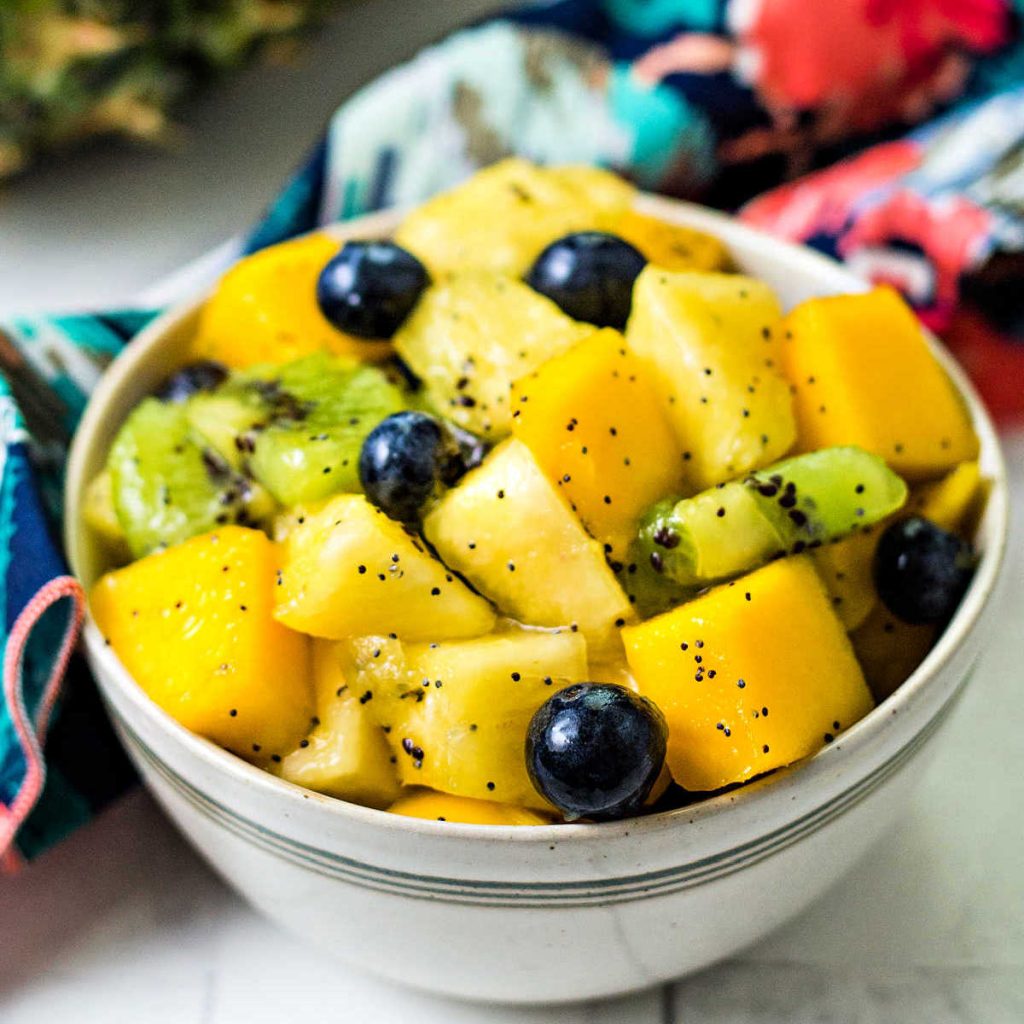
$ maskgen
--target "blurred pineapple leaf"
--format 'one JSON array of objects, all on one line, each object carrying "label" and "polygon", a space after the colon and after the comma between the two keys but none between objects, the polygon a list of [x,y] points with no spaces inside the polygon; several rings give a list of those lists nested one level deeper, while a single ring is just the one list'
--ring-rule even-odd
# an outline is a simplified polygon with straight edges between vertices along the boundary
[{"label": "blurred pineapple leaf", "polygon": [[59,149],[91,136],[118,135],[150,141],[166,140],[171,132],[170,111],[183,94],[221,74],[241,66],[273,47],[291,40],[318,21],[334,0],[62,0],[0,0],[0,179],[23,169],[38,153]]}]

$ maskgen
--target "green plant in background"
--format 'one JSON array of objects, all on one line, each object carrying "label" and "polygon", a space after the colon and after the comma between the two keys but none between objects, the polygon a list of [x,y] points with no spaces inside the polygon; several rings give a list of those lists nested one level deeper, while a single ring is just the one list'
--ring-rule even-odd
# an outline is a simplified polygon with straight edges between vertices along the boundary
[{"label": "green plant in background", "polygon": [[288,46],[332,4],[330,0],[0,0],[0,179],[25,167],[38,153],[58,149],[92,136],[119,135],[149,141],[165,141],[173,131],[168,112],[179,98],[193,88],[256,57]]}]

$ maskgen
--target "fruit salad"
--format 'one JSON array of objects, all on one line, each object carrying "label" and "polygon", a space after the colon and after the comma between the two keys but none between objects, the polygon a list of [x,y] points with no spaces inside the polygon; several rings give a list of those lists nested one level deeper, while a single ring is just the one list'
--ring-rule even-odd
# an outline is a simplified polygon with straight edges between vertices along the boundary
[{"label": "fruit salad", "polygon": [[408,214],[393,237],[338,242],[321,232],[250,255],[228,272],[205,303],[184,365],[128,415],[87,495],[85,518],[105,548],[110,568],[91,591],[91,611],[107,642],[146,694],[182,725],[291,784],[400,815],[483,824],[528,825],[612,819],[676,807],[790,766],[832,743],[912,674],[957,608],[976,564],[971,538],[987,493],[970,416],[910,311],[891,289],[812,299],[784,312],[769,285],[740,273],[717,238],[637,211],[633,188],[606,171],[579,167],[545,169],[508,159]]}]

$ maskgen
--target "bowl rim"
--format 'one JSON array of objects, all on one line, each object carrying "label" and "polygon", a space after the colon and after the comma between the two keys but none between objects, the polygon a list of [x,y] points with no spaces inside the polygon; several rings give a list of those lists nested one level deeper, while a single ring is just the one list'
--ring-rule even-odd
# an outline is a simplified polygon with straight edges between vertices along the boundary
[{"label": "bowl rim", "polygon": [[[419,835],[436,839],[561,845],[644,835],[680,824],[695,825],[741,807],[752,808],[783,797],[795,790],[811,792],[817,780],[832,775],[881,738],[883,724],[920,703],[936,676],[951,661],[965,638],[975,629],[998,584],[1006,556],[1009,510],[1006,468],[996,429],[970,380],[948,351],[926,330],[929,343],[968,408],[992,484],[986,510],[990,539],[969,589],[952,620],[915,672],[893,693],[818,753],[733,790],[678,808],[611,822],[530,826],[486,825],[407,817],[321,794],[281,779],[186,729],[147,696],[104,640],[87,606],[83,636],[90,658],[104,668],[96,673],[100,688],[115,684],[121,698],[154,728],[214,772],[227,774],[234,782],[292,802],[295,810],[316,806],[332,816],[387,834]],[[68,458],[64,507],[64,544],[73,573],[79,576],[79,532],[88,528],[81,521],[86,471],[99,429],[112,411],[119,423],[124,417],[111,402],[163,337],[196,314],[216,282],[170,306],[133,339],[109,366],[92,395],[74,436]],[[639,192],[635,205],[641,211],[753,246],[769,244],[785,256],[796,271],[836,293],[862,292],[870,286],[836,261],[805,246],[779,240],[728,215],[691,203]],[[402,209],[391,209],[313,229],[341,239],[390,235],[402,216]],[[905,748],[953,702],[956,693],[920,722]]]}]

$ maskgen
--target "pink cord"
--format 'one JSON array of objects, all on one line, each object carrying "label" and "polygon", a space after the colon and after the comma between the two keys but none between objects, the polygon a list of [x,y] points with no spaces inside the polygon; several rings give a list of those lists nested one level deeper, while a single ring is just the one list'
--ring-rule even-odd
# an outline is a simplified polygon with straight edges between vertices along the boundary
[{"label": "pink cord", "polygon": [[[9,808],[0,803],[0,869],[10,872],[20,867],[20,859],[12,844],[16,831],[37,801],[45,780],[45,770],[41,746],[66,668],[80,631],[84,615],[84,593],[77,579],[63,575],[52,580],[42,587],[18,616],[8,639],[3,666],[3,689],[7,705],[26,760],[27,770],[21,786]],[[24,654],[30,635],[44,614],[57,602],[66,599],[72,600],[73,609],[60,648],[43,691],[34,722],[30,721],[24,702],[21,683]]]}]

